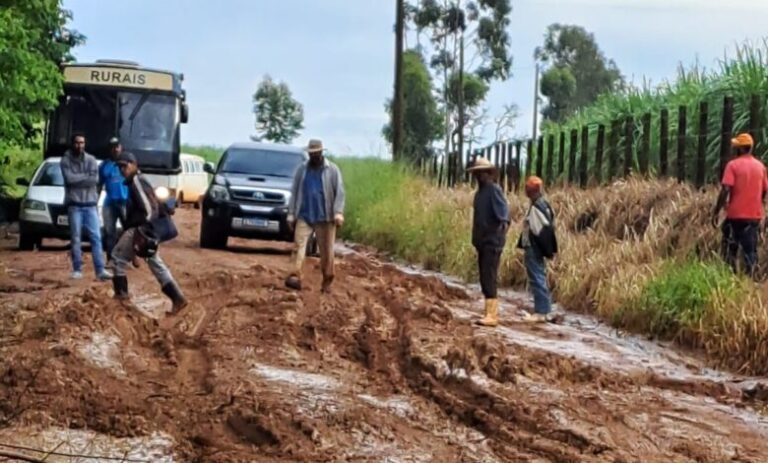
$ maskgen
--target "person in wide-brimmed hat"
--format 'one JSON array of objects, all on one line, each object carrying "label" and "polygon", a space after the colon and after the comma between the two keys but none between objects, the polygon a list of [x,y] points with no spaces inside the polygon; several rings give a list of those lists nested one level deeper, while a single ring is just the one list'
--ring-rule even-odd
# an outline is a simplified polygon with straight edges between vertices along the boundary
[{"label": "person in wide-brimmed hat", "polygon": [[478,265],[480,277],[480,283],[485,303],[485,316],[477,322],[485,326],[498,326],[498,309],[497,288],[498,270],[502,251],[505,245],[507,231],[510,223],[508,203],[501,188],[495,181],[497,174],[497,168],[487,159],[479,156],[467,170],[473,174],[478,184],[478,188],[474,198],[473,211],[472,243],[478,253]]},{"label": "person in wide-brimmed hat", "polygon": [[758,259],[757,248],[760,225],[765,220],[764,207],[768,190],[768,179],[765,166],[761,161],[753,156],[754,140],[750,134],[742,133],[730,141],[737,157],[726,164],[722,179],[722,189],[713,212],[712,223],[717,228],[721,209],[726,206],[726,219],[722,225],[723,238],[721,251],[726,262],[736,271],[736,258],[740,246],[744,255],[745,272],[754,277]]},{"label": "person in wide-brimmed hat", "polygon": [[295,174],[289,203],[288,222],[295,229],[294,270],[285,281],[287,287],[297,290],[302,289],[303,266],[306,254],[306,246],[313,230],[317,237],[320,253],[322,276],[322,291],[328,293],[334,278],[334,245],[337,227],[341,227],[344,222],[345,192],[341,173],[337,166],[323,156],[324,149],[321,141],[312,139],[305,149],[309,155],[309,160],[299,168]]}]

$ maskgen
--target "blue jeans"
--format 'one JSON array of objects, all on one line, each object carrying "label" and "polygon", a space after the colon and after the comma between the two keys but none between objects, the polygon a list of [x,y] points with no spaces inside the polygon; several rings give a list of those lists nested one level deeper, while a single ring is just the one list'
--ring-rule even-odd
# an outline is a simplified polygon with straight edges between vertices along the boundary
[{"label": "blue jeans", "polygon": [[525,249],[525,263],[528,279],[529,286],[534,298],[534,308],[536,313],[541,314],[547,314],[551,312],[552,306],[550,292],[548,287],[545,260],[541,253],[534,247],[530,246]]},{"label": "blue jeans", "polygon": [[68,211],[71,239],[71,253],[73,270],[77,272],[82,272],[82,233],[84,228],[90,242],[95,270],[97,275],[103,273],[105,268],[104,258],[102,250],[102,244],[99,219],[96,206],[69,206]]},{"label": "blue jeans", "polygon": [[105,204],[102,209],[102,216],[104,227],[104,234],[103,239],[108,257],[109,258],[117,241],[117,222],[119,219],[122,225],[123,219],[125,215],[125,204],[113,204],[107,205]]}]

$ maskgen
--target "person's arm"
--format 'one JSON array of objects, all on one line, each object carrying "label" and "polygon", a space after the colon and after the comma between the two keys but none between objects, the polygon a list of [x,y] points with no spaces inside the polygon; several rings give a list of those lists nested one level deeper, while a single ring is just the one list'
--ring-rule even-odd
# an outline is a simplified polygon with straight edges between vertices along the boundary
[{"label": "person's arm", "polygon": [[299,191],[299,184],[302,173],[304,166],[300,166],[295,173],[294,176],[291,189],[291,195],[288,206],[287,221],[288,219],[289,224],[293,224],[295,221],[295,217],[297,212],[296,207],[298,199]]},{"label": "person's arm", "polygon": [[342,175],[338,167],[334,166],[334,175],[336,180],[334,187],[335,188],[334,195],[334,203],[333,207],[334,211],[334,218],[337,219],[340,215],[342,223],[345,207],[345,190]]},{"label": "person's arm", "polygon": [[721,184],[722,184],[722,188],[720,192],[712,214],[712,225],[717,228],[718,225],[720,212],[729,200],[731,189],[735,183],[735,175],[732,164],[730,163],[726,165]]},{"label": "person's arm", "polygon": [[503,192],[499,186],[495,185],[492,191],[491,202],[492,210],[495,218],[500,224],[500,230],[505,233],[506,233],[510,223],[509,210],[508,204]]}]

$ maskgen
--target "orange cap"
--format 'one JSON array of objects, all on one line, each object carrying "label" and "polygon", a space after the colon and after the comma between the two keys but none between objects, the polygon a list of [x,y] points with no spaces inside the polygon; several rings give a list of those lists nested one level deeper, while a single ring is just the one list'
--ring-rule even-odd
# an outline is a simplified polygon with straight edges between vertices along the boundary
[{"label": "orange cap", "polygon": [[526,181],[525,185],[526,189],[535,190],[540,190],[543,185],[543,180],[537,176],[530,176]]},{"label": "orange cap", "polygon": [[731,140],[732,146],[737,147],[750,147],[754,146],[754,141],[752,137],[749,133],[742,133],[736,137]]}]

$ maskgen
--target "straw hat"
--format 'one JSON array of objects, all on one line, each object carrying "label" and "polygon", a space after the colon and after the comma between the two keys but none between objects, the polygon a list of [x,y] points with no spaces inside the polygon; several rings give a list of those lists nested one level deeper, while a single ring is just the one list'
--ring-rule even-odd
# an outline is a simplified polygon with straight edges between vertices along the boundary
[{"label": "straw hat", "polygon": [[471,167],[466,170],[469,172],[474,172],[488,170],[496,170],[496,166],[487,159],[483,157],[477,157]]},{"label": "straw hat", "polygon": [[305,149],[306,152],[311,153],[315,153],[324,151],[323,144],[321,140],[316,139],[312,139],[308,142],[308,146]]}]

